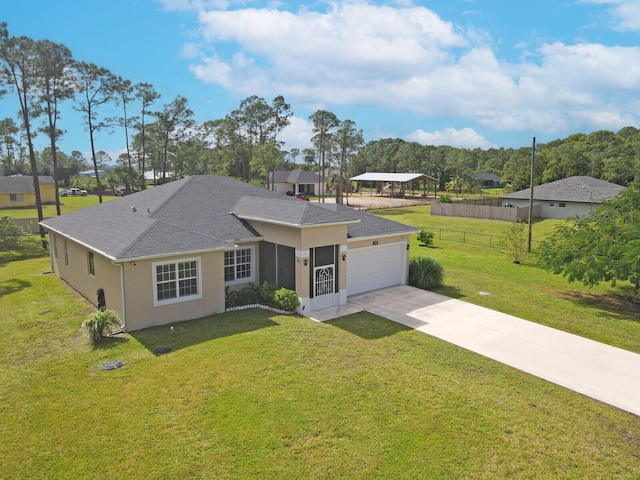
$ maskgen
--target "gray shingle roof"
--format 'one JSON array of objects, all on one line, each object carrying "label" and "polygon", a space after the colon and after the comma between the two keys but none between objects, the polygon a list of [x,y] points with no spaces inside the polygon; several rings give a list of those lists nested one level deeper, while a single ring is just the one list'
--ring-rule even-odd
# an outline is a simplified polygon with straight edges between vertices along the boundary
[{"label": "gray shingle roof", "polygon": [[402,234],[413,234],[418,232],[419,230],[413,227],[360,211],[354,210],[346,206],[334,204],[317,204],[326,209],[342,214],[348,215],[353,218],[360,219],[360,222],[348,224],[348,238],[364,238]]},{"label": "gray shingle roof", "polygon": [[[543,201],[559,201],[593,203],[600,203],[604,201],[615,197],[625,187],[588,176],[574,176],[565,179],[554,181],[549,183],[534,187],[534,200]],[[529,199],[530,195],[530,188],[502,196],[506,199]]]},{"label": "gray shingle roof", "polygon": [[407,231],[410,227],[340,206],[322,206],[316,203],[307,202],[222,176],[193,176],[84,209],[42,221],[45,227],[82,243],[112,258],[120,260],[211,250],[233,245],[238,241],[261,237],[243,218],[250,218],[303,227],[328,223],[361,221],[348,226],[350,236],[368,236]]},{"label": "gray shingle roof", "polygon": [[[0,193],[20,193],[35,192],[32,176],[18,176],[12,177],[4,176],[0,177]],[[49,176],[38,176],[39,184],[53,184],[54,182],[53,177]]]},{"label": "gray shingle roof", "polygon": [[323,208],[318,208],[319,204],[299,200],[295,202],[289,201],[285,198],[260,199],[255,197],[247,196],[241,198],[232,209],[232,213],[241,219],[261,221],[302,227],[333,223],[358,222],[361,221],[346,212],[338,212]]},{"label": "gray shingle roof", "polygon": [[[273,172],[274,182],[277,183],[304,184],[312,184],[319,183],[321,180],[317,174],[303,170],[293,170],[291,171],[277,171]],[[272,175],[270,174],[270,180]]]}]

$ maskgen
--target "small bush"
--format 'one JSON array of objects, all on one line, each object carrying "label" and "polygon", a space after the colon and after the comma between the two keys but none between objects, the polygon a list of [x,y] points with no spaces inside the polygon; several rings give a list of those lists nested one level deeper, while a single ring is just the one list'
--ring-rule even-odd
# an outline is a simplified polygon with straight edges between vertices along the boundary
[{"label": "small bush", "polygon": [[519,264],[525,260],[528,254],[527,233],[525,230],[525,223],[517,222],[519,223],[512,223],[507,226],[505,233],[501,240],[501,246],[514,263]]},{"label": "small bush", "polygon": [[453,201],[453,199],[451,195],[449,194],[442,194],[439,198],[438,202],[441,203],[452,203]]},{"label": "small bush", "polygon": [[5,216],[5,217],[0,218],[0,251],[17,250],[21,243],[21,239],[22,239],[29,234],[22,228],[14,224],[11,218]]},{"label": "small bush", "polygon": [[431,246],[433,245],[434,233],[421,228],[419,234],[418,232],[417,238],[420,243],[425,246]]},{"label": "small bush", "polygon": [[275,284],[269,283],[265,281],[259,288],[258,293],[258,298],[260,302],[269,305],[273,304],[274,300],[275,292],[279,289]]},{"label": "small bush", "polygon": [[409,284],[415,287],[427,290],[435,289],[443,285],[444,271],[442,264],[436,259],[426,256],[421,256],[410,261],[409,268],[409,273],[410,277]]},{"label": "small bush", "polygon": [[114,327],[121,327],[121,322],[117,313],[112,310],[106,310],[102,311],[98,310],[91,314],[89,318],[83,322],[81,328],[94,344],[112,332]]},{"label": "small bush", "polygon": [[277,307],[283,310],[291,312],[296,311],[299,305],[299,299],[296,292],[285,288],[279,288],[275,293],[274,298],[274,302]]}]

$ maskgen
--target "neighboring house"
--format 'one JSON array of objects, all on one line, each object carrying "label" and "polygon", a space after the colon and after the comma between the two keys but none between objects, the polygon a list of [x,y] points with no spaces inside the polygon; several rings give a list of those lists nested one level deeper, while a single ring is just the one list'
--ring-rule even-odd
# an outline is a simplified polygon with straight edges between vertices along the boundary
[{"label": "neighboring house", "polygon": [[418,231],[414,228],[339,205],[307,202],[222,176],[192,176],[126,197],[42,221],[49,232],[52,268],[63,280],[96,305],[97,291],[102,288],[107,307],[119,313],[129,331],[225,312],[225,289],[238,289],[267,281],[296,291],[301,303],[298,312],[305,314],[321,308],[346,304],[348,295],[407,282],[409,237]]},{"label": "neighboring house", "polygon": [[295,194],[302,194],[310,196],[320,195],[322,191],[321,184],[321,177],[314,173],[303,170],[294,170],[290,171],[281,171],[269,172],[268,179],[268,189],[281,193],[293,192]]},{"label": "neighboring house", "polygon": [[[565,219],[577,216],[587,216],[602,202],[613,198],[623,190],[622,186],[587,176],[575,176],[534,187],[534,205],[540,205],[539,218]],[[502,196],[503,205],[518,207],[528,207],[530,199],[530,189],[526,189]]]},{"label": "neighboring house", "polygon": [[[24,207],[36,205],[36,199],[33,176],[22,176],[0,177],[0,208]],[[41,203],[55,203],[55,186],[53,177],[49,176],[38,176],[40,191]]]},{"label": "neighboring house", "polygon": [[494,173],[478,173],[476,174],[471,174],[470,176],[479,182],[480,186],[483,188],[498,188],[502,186],[501,181],[501,177]]}]

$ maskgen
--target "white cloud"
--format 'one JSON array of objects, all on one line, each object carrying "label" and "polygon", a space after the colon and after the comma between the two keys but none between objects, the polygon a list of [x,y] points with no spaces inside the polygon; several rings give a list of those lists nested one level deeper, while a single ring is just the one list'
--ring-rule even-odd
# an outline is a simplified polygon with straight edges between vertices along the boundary
[{"label": "white cloud", "polygon": [[[630,124],[638,123],[638,112],[630,108],[640,92],[640,47],[609,46],[586,42],[573,44],[549,43],[536,48],[528,44],[526,54],[519,62],[508,62],[497,57],[489,34],[470,26],[462,29],[424,7],[396,7],[357,3],[332,3],[326,13],[304,9],[294,12],[274,9],[241,8],[234,10],[199,10],[201,49],[192,44],[184,49],[184,54],[200,55],[190,68],[193,74],[205,83],[217,84],[239,94],[269,96],[280,95],[308,110],[336,106],[367,106],[445,118],[462,118],[499,130],[525,130],[551,134],[559,131],[603,128],[603,119]],[[640,3],[621,0],[583,0],[611,5],[617,8],[634,8]]]},{"label": "white cloud", "polygon": [[581,0],[581,3],[587,3],[591,4],[604,5],[609,7],[608,13],[612,18],[616,29],[624,31],[635,31],[640,30],[640,0]]},{"label": "white cloud", "polygon": [[[311,139],[314,134],[312,133],[313,125],[307,120],[300,117],[293,116],[289,118],[290,124],[282,130],[278,138],[279,140],[284,141],[288,149],[297,148],[301,151],[305,148],[312,148]],[[299,158],[297,162],[301,162],[301,158]]]},{"label": "white cloud", "polygon": [[465,128],[458,130],[454,128],[447,128],[440,131],[432,132],[426,132],[419,129],[407,135],[406,139],[410,141],[414,141],[423,145],[448,146],[473,149],[478,148],[485,149],[498,147],[470,128]]}]

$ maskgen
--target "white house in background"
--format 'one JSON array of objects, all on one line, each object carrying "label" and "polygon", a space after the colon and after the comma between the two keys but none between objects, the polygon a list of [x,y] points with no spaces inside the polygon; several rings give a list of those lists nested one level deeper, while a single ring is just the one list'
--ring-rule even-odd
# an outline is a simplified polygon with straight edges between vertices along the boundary
[{"label": "white house in background", "polygon": [[[534,205],[541,205],[539,218],[565,219],[577,216],[582,217],[588,215],[604,201],[612,199],[622,191],[625,187],[588,176],[575,176],[534,187]],[[528,207],[530,199],[530,189],[526,189],[502,196],[503,206]]]},{"label": "white house in background", "polygon": [[[294,170],[290,171],[281,171],[269,172],[268,180],[269,182],[267,188],[276,192],[285,194],[292,191],[295,194],[303,194],[309,196],[319,196],[323,192],[321,179],[318,174],[302,170]],[[325,182],[329,180],[326,177]]]}]

